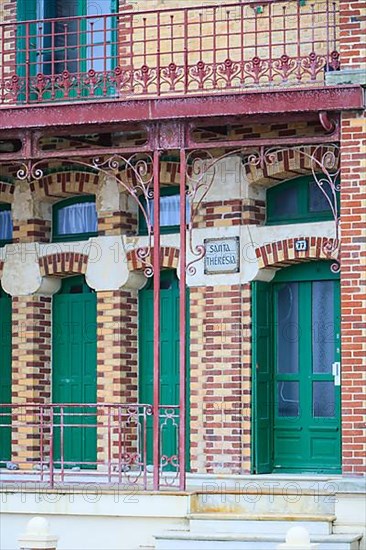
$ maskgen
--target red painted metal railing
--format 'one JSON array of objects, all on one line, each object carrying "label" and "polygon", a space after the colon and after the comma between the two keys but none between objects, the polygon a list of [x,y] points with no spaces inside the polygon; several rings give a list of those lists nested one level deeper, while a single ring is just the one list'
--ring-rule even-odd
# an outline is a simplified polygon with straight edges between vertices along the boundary
[{"label": "red painted metal railing", "polygon": [[339,70],[338,37],[338,0],[247,0],[246,2],[224,3],[202,7],[144,11],[123,11],[118,14],[6,23],[0,24],[0,105],[19,104],[35,104],[41,102],[87,101],[102,99],[126,99],[140,97],[182,96],[226,92],[241,92],[258,87],[324,84],[326,71]]},{"label": "red painted metal railing", "polygon": [[62,404],[42,405],[36,404],[16,405],[0,404],[0,482],[11,482],[18,480],[25,482],[39,482],[51,487],[59,483],[100,483],[117,484],[128,489],[144,490],[153,489],[156,478],[159,488],[179,488],[180,470],[178,451],[179,443],[179,406],[158,406],[158,427],[160,446],[158,462],[154,462],[153,449],[153,423],[154,411],[152,405],[140,404],[127,405],[121,404]]}]

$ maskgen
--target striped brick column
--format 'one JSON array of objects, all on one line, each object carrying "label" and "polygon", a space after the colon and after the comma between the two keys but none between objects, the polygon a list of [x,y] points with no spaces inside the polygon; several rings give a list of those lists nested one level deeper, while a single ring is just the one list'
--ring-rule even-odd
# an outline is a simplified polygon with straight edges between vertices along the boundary
[{"label": "striped brick column", "polygon": [[98,236],[116,236],[130,232],[136,233],[137,224],[136,216],[131,213],[122,211],[115,212],[105,211],[98,211]]},{"label": "striped brick column", "polygon": [[50,227],[51,225],[49,221],[36,218],[32,219],[22,220],[14,220],[13,231],[13,242],[16,243],[45,242],[49,242],[50,238]]},{"label": "striped brick column", "polygon": [[[134,404],[138,402],[138,388],[137,329],[138,325],[137,316],[137,291],[104,291],[97,294],[97,403]],[[106,418],[101,417],[101,425],[98,429],[98,461],[105,462],[108,458],[108,430],[106,426]],[[136,426],[123,426],[123,433],[124,441],[128,442],[124,450],[131,453],[134,449],[134,441],[136,441]],[[115,430],[113,435],[112,454],[115,461],[118,457],[118,430]],[[119,419],[111,418],[111,422],[116,423]]]},{"label": "striped brick column", "polygon": [[[33,403],[44,404],[50,403],[51,393],[51,298],[40,296],[12,297],[12,340],[13,356],[12,379],[12,404],[29,404]],[[28,408],[26,417],[22,414],[14,419],[12,433],[12,460],[23,467],[29,468],[40,461],[40,441],[39,416],[34,408],[31,412]],[[16,423],[25,424],[26,419],[27,427]]]},{"label": "striped brick column", "polygon": [[203,203],[200,207],[199,212],[194,219],[194,228],[209,227],[227,227],[236,226],[244,224],[263,224],[265,217],[265,204],[263,200],[247,199],[233,199],[235,200],[218,201]]},{"label": "striped brick column", "polygon": [[365,158],[366,136],[366,117],[362,114],[344,113],[342,117],[342,138],[341,149],[342,159],[341,192],[341,229],[342,233],[341,252],[341,323],[342,345],[342,432],[343,472],[349,474],[360,474],[366,472],[366,441],[365,437],[366,419],[365,394],[366,382],[366,238],[365,232],[366,222],[366,162]]},{"label": "striped brick column", "polygon": [[191,385],[190,389],[191,401],[191,471],[202,473],[241,473],[250,471],[250,381],[251,377],[250,324],[250,285],[240,286],[230,286],[190,288],[191,301],[190,306],[191,326],[190,355]]}]

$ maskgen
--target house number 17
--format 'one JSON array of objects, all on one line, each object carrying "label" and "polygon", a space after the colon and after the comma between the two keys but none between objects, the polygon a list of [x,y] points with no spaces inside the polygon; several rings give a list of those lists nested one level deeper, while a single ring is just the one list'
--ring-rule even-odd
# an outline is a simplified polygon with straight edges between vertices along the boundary
[{"label": "house number 17", "polygon": [[298,252],[303,252],[308,250],[308,240],[304,239],[303,240],[299,240],[295,241],[295,250]]}]

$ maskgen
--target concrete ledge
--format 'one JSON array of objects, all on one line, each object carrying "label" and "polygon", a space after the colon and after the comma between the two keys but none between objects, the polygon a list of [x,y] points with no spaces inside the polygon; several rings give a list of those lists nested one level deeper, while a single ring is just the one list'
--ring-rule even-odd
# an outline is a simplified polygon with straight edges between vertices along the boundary
[{"label": "concrete ledge", "polygon": [[187,519],[194,520],[211,521],[215,520],[220,521],[244,521],[248,520],[253,521],[279,521],[280,518],[283,521],[289,521],[298,522],[302,521],[321,522],[333,522],[337,519],[335,515],[300,514],[295,514],[287,515],[283,514],[279,511],[278,513],[260,514],[247,514],[215,513],[189,514]]},{"label": "concrete ledge", "polygon": [[366,85],[366,68],[364,69],[344,69],[339,71],[335,71],[326,73],[326,84],[332,86],[351,84],[355,84]]}]

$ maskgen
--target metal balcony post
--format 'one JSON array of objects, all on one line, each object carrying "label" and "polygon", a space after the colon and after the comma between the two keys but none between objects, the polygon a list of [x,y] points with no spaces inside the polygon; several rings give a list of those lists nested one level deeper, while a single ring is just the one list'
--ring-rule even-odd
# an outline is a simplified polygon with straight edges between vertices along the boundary
[{"label": "metal balcony post", "polygon": [[154,368],[153,375],[153,489],[158,491],[160,483],[160,476],[159,472],[160,464],[160,424],[159,420],[160,408],[160,151],[155,150],[153,157],[153,169],[154,179],[153,183],[154,199],[154,228],[153,233],[154,237],[153,244],[153,282],[154,304],[153,310],[154,318],[154,344],[153,351],[154,355],[153,368]]}]

